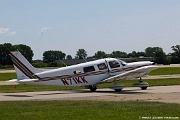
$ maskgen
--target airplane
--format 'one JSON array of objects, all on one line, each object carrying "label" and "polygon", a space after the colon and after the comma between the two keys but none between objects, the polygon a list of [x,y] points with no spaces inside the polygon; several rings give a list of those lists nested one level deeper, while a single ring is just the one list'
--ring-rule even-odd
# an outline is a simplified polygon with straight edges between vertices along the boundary
[{"label": "airplane", "polygon": [[39,70],[33,67],[23,55],[18,51],[11,51],[13,52],[9,52],[11,59],[17,75],[17,79],[15,79],[7,81],[8,82],[15,82],[25,84],[47,85],[64,86],[83,86],[93,92],[96,91],[98,84],[100,84],[104,82],[114,82],[114,85],[113,85],[108,88],[113,89],[117,92],[117,91],[121,91],[124,87],[124,85],[120,84],[116,84],[117,81],[124,80],[129,80],[135,78],[140,78],[139,83],[135,83],[134,85],[135,87],[139,87],[143,90],[146,90],[149,85],[149,84],[141,79],[143,76],[147,75],[150,71],[155,69],[158,68],[155,64],[156,63],[148,61],[127,63],[119,59],[115,58],[106,58],[79,64],[60,68],[51,70],[44,70],[46,71]]}]

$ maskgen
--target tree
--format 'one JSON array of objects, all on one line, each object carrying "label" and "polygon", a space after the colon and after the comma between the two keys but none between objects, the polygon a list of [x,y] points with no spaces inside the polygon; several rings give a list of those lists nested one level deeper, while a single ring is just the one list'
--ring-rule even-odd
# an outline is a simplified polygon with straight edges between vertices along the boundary
[{"label": "tree", "polygon": [[71,55],[67,55],[66,59],[71,60],[72,60],[72,56]]},{"label": "tree", "polygon": [[107,56],[107,54],[103,51],[99,51],[96,53],[95,54],[93,57],[97,59],[106,58]]},{"label": "tree", "polygon": [[87,56],[87,52],[83,49],[79,49],[76,54],[76,58],[81,59],[88,57]]},{"label": "tree", "polygon": [[116,58],[127,58],[128,57],[127,53],[119,51],[114,51],[111,53],[111,57]]},{"label": "tree", "polygon": [[132,51],[132,53],[130,53],[129,52],[128,57],[135,57],[146,56],[145,52],[140,52]]},{"label": "tree", "polygon": [[33,52],[30,47],[22,44],[17,45],[13,45],[10,43],[3,43],[5,44],[0,44],[0,64],[5,65],[11,65],[12,63],[12,62],[9,55],[9,51],[13,51],[17,50],[21,52],[25,57],[28,61],[32,62],[32,58],[34,54],[33,53]]},{"label": "tree", "polygon": [[5,44],[0,44],[0,64],[3,65],[8,65],[12,64],[12,62],[9,55],[9,51],[14,51],[15,50],[14,46],[10,43],[3,43]]},{"label": "tree", "polygon": [[158,47],[149,47],[145,49],[146,56],[149,57],[153,57],[154,58],[154,62],[159,63],[157,64],[161,64],[165,62],[166,60],[166,54],[164,52],[162,48]]},{"label": "tree", "polygon": [[45,51],[43,54],[43,61],[46,62],[55,62],[55,60],[60,60],[65,59],[66,54],[60,51],[56,51],[50,50],[49,51]]},{"label": "tree", "polygon": [[136,51],[132,51],[132,53],[130,53],[129,52],[128,57],[137,57],[137,55]]},{"label": "tree", "polygon": [[34,56],[32,49],[28,46],[26,45],[20,44],[18,45],[14,45],[14,48],[20,52],[21,52],[22,55],[30,62],[32,62],[33,54]]},{"label": "tree", "polygon": [[180,63],[180,45],[175,45],[177,46],[173,46],[171,47],[174,52],[171,54],[172,59],[171,57],[172,63],[177,63],[175,64]]}]

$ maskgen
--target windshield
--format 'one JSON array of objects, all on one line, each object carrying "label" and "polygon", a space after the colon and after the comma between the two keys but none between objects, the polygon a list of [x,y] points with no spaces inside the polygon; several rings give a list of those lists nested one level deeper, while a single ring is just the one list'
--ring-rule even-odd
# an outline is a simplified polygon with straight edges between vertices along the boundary
[{"label": "windshield", "polygon": [[126,62],[119,59],[118,61],[124,66],[127,64]]},{"label": "windshield", "polygon": [[109,61],[109,64],[111,68],[115,68],[120,67],[120,65],[117,61],[113,60],[115,61]]}]

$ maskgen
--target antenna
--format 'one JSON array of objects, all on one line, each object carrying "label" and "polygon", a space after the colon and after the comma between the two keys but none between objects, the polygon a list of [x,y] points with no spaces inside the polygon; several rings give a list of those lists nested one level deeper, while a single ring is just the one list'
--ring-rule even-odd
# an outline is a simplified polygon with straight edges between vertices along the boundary
[{"label": "antenna", "polygon": [[87,60],[83,57],[82,57],[85,62],[87,62]]},{"label": "antenna", "polygon": [[61,63],[63,63],[66,67],[67,65],[67,64],[61,60],[59,59]]},{"label": "antenna", "polygon": [[82,56],[81,56],[86,63],[88,61]]}]

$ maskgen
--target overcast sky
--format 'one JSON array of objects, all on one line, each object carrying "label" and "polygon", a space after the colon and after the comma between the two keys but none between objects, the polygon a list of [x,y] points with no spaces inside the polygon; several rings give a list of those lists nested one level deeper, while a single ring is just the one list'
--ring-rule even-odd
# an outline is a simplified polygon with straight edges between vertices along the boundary
[{"label": "overcast sky", "polygon": [[30,46],[35,54],[33,59],[42,59],[43,52],[49,50],[59,50],[74,57],[78,49],[83,47],[87,52],[88,56],[92,56],[96,52],[100,50],[110,54],[113,51],[123,51],[129,53],[133,51],[144,51],[148,47],[162,47],[165,52],[168,53],[172,52],[171,46],[180,44],[180,0],[0,0],[0,44],[8,43],[17,44],[24,44]]}]

